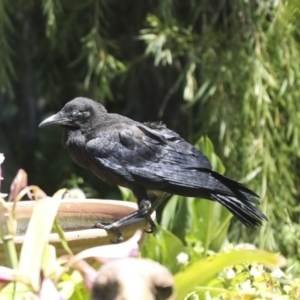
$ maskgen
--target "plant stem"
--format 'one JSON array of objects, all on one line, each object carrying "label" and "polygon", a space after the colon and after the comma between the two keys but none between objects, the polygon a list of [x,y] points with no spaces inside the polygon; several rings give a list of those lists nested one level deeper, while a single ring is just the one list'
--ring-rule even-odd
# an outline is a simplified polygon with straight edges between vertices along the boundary
[{"label": "plant stem", "polygon": [[17,269],[18,267],[18,259],[15,245],[13,240],[13,236],[12,235],[8,235],[2,238],[3,241],[3,245],[6,259],[9,267],[13,269]]}]

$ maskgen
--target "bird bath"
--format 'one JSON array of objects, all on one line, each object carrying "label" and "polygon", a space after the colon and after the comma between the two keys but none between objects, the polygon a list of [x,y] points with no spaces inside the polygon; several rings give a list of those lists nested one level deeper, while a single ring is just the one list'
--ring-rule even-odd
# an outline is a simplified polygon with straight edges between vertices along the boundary
[{"label": "bird bath", "polygon": [[[107,231],[103,229],[92,227],[98,222],[111,222],[116,221],[129,214],[137,209],[137,203],[114,200],[82,199],[84,200],[62,200],[59,207],[57,215],[58,221],[64,231],[66,239],[71,250],[75,254],[85,249],[96,246],[109,244],[116,240],[115,232],[111,231]],[[36,201],[20,201],[16,207],[17,233],[14,239],[18,253],[19,253],[25,237],[25,234],[32,211]],[[143,218],[137,218],[127,222],[127,223],[120,227],[120,231],[125,241],[131,237],[137,229],[149,230],[149,223]],[[61,244],[60,239],[57,233],[50,233],[49,238],[50,244],[54,245],[58,256],[65,254],[64,248]],[[4,250],[2,245],[0,248],[0,265],[5,264]],[[140,242],[140,246],[145,242],[145,232]],[[156,215],[153,213],[152,218]],[[0,245],[3,243],[0,240]]]}]

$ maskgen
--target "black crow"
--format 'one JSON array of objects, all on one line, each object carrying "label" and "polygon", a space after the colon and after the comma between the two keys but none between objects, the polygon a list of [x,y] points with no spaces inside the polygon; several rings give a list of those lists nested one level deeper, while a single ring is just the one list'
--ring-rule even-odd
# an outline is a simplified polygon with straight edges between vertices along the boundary
[{"label": "black crow", "polygon": [[[98,224],[105,229],[115,229],[129,219],[138,216],[144,216],[149,220],[153,232],[155,226],[149,216],[165,197],[161,196],[151,207],[149,194],[174,194],[191,197],[203,198],[219,202],[237,217],[245,226],[256,227],[262,225],[263,221],[268,219],[250,203],[259,204],[258,195],[243,185],[212,170],[211,164],[206,156],[193,146],[184,140],[176,133],[160,123],[140,123],[121,115],[108,113],[102,105],[90,99],[79,97],[69,102],[56,114],[44,120],[39,126],[59,125],[63,130],[63,142],[74,162],[91,171],[100,179],[110,184],[122,186],[131,189],[137,200],[139,210],[121,220],[109,225]],[[119,233],[118,240],[123,239]]]}]

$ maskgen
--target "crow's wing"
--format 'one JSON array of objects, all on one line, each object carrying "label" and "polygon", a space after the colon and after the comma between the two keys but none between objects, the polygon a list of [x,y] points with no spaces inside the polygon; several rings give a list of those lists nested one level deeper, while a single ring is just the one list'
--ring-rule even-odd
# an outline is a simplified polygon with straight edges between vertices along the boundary
[{"label": "crow's wing", "polygon": [[112,128],[108,131],[100,132],[86,144],[86,149],[90,157],[92,157],[95,163],[110,172],[125,179],[146,187],[153,188],[162,188],[170,185],[175,185],[184,186],[190,188],[209,188],[207,180],[207,176],[199,174],[199,169],[211,170],[211,166],[206,156],[184,140],[176,133],[166,128],[153,129],[145,125],[140,124],[138,125],[125,125]]}]

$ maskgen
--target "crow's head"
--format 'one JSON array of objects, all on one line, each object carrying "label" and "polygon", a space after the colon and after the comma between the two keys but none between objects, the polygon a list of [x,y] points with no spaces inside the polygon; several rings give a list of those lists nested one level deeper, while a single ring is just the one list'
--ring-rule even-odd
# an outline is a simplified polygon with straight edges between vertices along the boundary
[{"label": "crow's head", "polygon": [[93,126],[93,123],[98,122],[103,119],[107,112],[105,108],[100,104],[88,98],[79,97],[72,100],[65,105],[62,110],[55,114],[49,117],[39,124],[39,127],[43,127],[53,125],[59,125],[65,128],[70,129],[76,129],[80,128],[82,129],[88,124],[89,128]]}]

